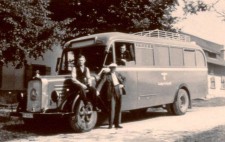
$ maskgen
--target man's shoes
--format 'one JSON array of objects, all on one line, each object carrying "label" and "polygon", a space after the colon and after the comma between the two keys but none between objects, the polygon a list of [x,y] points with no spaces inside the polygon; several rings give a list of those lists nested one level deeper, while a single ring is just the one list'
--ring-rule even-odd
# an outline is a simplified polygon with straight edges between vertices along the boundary
[{"label": "man's shoes", "polygon": [[118,125],[119,126],[115,126],[115,128],[119,128],[117,129],[124,128],[122,126]]},{"label": "man's shoes", "polygon": [[109,125],[108,129],[112,129],[112,127],[113,126]]}]

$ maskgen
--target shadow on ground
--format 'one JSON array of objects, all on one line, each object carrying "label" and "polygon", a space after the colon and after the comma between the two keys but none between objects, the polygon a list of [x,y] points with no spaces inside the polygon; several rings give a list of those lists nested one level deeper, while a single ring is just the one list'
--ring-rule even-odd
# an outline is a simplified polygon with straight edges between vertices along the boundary
[{"label": "shadow on ground", "polygon": [[196,99],[192,101],[192,106],[195,107],[212,107],[225,106],[225,97],[215,97],[217,98],[205,99],[206,100],[202,99]]}]

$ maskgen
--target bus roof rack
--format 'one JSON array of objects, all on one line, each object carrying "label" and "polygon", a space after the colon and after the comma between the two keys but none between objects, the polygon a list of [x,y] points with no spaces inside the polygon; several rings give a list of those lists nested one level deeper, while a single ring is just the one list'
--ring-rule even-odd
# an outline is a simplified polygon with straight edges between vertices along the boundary
[{"label": "bus roof rack", "polygon": [[185,42],[190,42],[190,36],[189,36],[182,34],[172,32],[164,31],[156,29],[156,30],[145,31],[141,32],[134,33],[132,34],[142,36],[149,37],[153,37],[167,39],[171,40],[175,40]]}]

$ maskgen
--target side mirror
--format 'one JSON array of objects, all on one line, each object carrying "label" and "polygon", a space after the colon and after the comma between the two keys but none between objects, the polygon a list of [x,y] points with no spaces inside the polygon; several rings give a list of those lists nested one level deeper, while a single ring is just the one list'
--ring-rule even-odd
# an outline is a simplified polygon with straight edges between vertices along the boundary
[{"label": "side mirror", "polygon": [[61,59],[62,58],[57,58],[56,66],[55,70],[56,72],[59,71],[59,66]]}]

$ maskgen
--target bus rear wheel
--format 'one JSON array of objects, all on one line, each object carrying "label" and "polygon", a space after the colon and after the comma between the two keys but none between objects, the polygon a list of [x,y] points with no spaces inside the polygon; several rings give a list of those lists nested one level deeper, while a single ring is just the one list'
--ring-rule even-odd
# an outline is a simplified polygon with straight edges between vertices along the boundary
[{"label": "bus rear wheel", "polygon": [[80,100],[78,103],[79,104],[75,106],[75,111],[73,115],[69,118],[69,122],[72,129],[76,132],[85,132],[89,131],[95,127],[97,120],[97,112],[95,111],[93,111],[93,105],[91,104],[85,106],[83,102],[83,101]]},{"label": "bus rear wheel", "polygon": [[171,108],[173,113],[176,115],[182,115],[186,113],[189,105],[189,99],[187,91],[183,89],[179,89],[175,100],[174,103],[173,103]]}]

